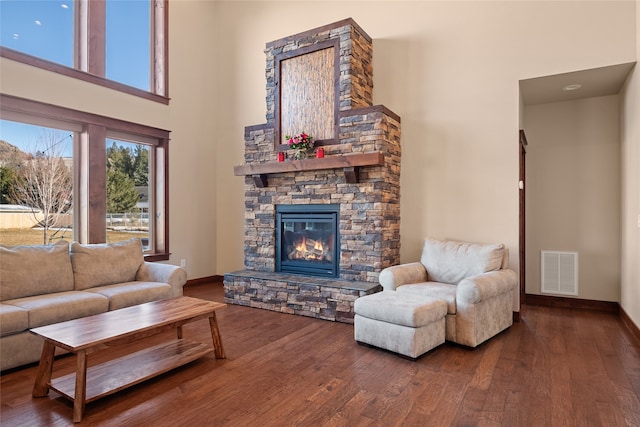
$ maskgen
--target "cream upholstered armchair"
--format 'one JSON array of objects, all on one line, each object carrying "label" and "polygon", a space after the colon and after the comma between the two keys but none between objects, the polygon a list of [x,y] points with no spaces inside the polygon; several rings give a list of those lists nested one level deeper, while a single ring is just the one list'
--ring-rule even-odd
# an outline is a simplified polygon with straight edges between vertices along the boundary
[{"label": "cream upholstered armchair", "polygon": [[508,263],[508,250],[501,244],[483,244],[426,239],[420,261],[386,268],[380,273],[379,280],[385,290],[392,290],[412,298],[433,297],[443,300],[447,303],[447,313],[445,319],[445,336],[447,341],[452,341],[466,346],[475,347],[513,324],[513,294],[517,285],[517,274],[512,270],[506,268]]}]

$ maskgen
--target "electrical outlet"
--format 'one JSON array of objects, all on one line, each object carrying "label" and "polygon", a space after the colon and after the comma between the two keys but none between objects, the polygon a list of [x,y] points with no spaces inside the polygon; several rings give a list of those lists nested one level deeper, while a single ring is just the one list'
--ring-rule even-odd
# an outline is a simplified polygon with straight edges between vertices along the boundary
[{"label": "electrical outlet", "polygon": [[182,268],[186,268],[186,259],[181,259],[180,264],[180,265]]}]

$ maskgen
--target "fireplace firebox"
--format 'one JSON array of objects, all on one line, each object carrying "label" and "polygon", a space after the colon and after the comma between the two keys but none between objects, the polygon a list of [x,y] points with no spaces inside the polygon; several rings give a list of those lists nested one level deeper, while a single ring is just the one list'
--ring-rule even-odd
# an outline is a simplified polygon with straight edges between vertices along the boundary
[{"label": "fireplace firebox", "polygon": [[339,204],[322,205],[276,205],[276,272],[283,272],[335,278],[339,277],[339,259],[340,255],[339,232]]}]

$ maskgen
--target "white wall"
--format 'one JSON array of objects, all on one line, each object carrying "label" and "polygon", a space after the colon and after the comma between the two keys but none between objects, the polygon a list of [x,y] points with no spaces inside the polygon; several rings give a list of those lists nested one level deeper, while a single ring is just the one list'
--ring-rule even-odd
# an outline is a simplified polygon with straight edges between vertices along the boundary
[{"label": "white wall", "polygon": [[224,243],[226,250],[218,252],[217,273],[242,268],[243,203],[244,179],[232,176],[232,165],[243,163],[243,126],[265,123],[264,44],[270,41],[349,17],[353,18],[373,38],[374,103],[385,105],[402,117],[402,175],[401,214],[402,262],[418,259],[423,237],[505,242],[510,250],[512,267],[517,269],[518,229],[518,178],[519,80],[529,78],[632,61],[636,60],[634,2],[399,2],[301,2],[243,2],[221,1],[216,23],[229,42],[222,47],[225,60],[219,64],[219,77],[224,83],[219,86],[217,111],[219,122],[225,124],[218,133],[226,164],[218,169],[218,191],[219,245]]},{"label": "white wall", "polygon": [[518,178],[519,80],[553,74],[637,60],[635,1],[582,1],[558,2],[424,1],[208,1],[172,0],[169,5],[170,21],[169,40],[170,106],[161,105],[0,59],[1,92],[171,130],[170,161],[170,215],[172,264],[187,258],[190,280],[243,268],[243,178],[233,176],[232,167],[243,162],[243,127],[265,122],[265,43],[352,16],[374,40],[374,100],[402,116],[402,259],[407,262],[418,258],[423,237],[505,242],[511,251],[511,266],[517,268],[518,224]]},{"label": "white wall", "polygon": [[620,246],[621,183],[620,172],[621,160],[619,96],[609,96],[528,106],[525,109],[525,128],[529,144],[527,148],[526,275],[526,293],[541,294],[540,252],[544,250],[578,252],[578,298],[618,302],[620,297]]},{"label": "white wall", "polygon": [[[622,181],[623,202],[622,207],[622,251],[621,274],[621,296],[620,303],[623,309],[640,329],[640,123],[638,119],[640,115],[640,69],[637,63],[623,90],[621,100]],[[636,1],[636,46],[637,58],[640,59],[640,1]]]}]

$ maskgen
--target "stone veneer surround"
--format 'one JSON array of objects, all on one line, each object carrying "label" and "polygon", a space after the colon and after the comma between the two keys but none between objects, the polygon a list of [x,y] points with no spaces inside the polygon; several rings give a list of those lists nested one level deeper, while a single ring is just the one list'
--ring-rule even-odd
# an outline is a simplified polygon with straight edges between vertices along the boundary
[{"label": "stone veneer surround", "polygon": [[[324,147],[326,157],[363,153],[381,152],[384,158],[384,165],[361,167],[358,183],[349,183],[340,169],[305,170],[271,174],[264,188],[257,187],[251,176],[245,176],[245,228],[244,245],[245,271],[225,274],[225,301],[232,303],[347,322],[353,322],[353,302],[357,297],[380,290],[377,277],[382,269],[399,263],[400,235],[400,118],[383,106],[372,106],[371,40],[352,19],[343,21],[267,44],[267,124],[245,127],[245,164],[253,164],[276,161],[276,128],[273,111],[275,96],[270,79],[273,74],[275,52],[304,48],[319,41],[335,38],[339,40],[340,54],[340,111],[336,113],[338,124],[338,142]],[[275,223],[276,205],[340,204],[340,277],[336,280],[275,273]]]}]

